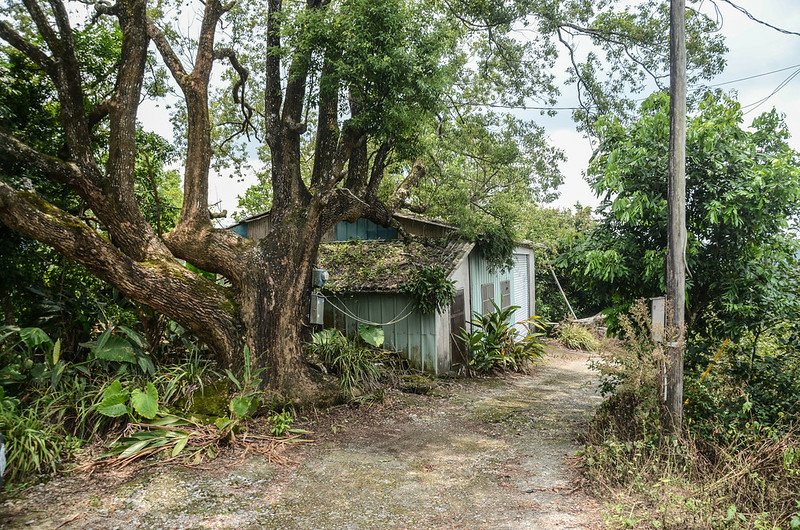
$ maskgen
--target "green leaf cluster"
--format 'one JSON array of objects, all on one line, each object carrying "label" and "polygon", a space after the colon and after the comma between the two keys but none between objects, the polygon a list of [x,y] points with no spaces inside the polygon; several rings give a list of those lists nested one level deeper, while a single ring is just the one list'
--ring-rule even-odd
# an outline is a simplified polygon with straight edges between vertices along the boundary
[{"label": "green leaf cluster", "polygon": [[478,374],[485,374],[497,371],[522,371],[527,368],[530,362],[544,356],[543,327],[536,316],[523,323],[528,327],[528,333],[522,334],[515,328],[512,318],[519,306],[512,306],[502,309],[493,302],[495,310],[487,314],[475,313],[470,323],[470,330],[462,330],[462,337],[469,353],[468,368]]},{"label": "green leaf cluster", "polygon": [[[800,155],[787,145],[788,132],[780,115],[774,110],[754,119],[749,129],[744,127],[744,116],[739,104],[726,96],[709,93],[689,119],[687,137],[686,215],[689,240],[686,251],[688,323],[692,329],[702,329],[714,314],[723,325],[716,333],[735,336],[792,317],[800,307],[797,222],[800,217]],[[609,116],[599,121],[601,145],[589,168],[589,181],[602,200],[599,212],[603,218],[583,242],[561,258],[561,262],[602,304],[624,307],[637,298],[663,295],[667,222],[667,188],[669,131],[668,96],[659,92],[642,103],[639,119],[629,123]]]},{"label": "green leaf cluster", "polygon": [[454,282],[448,278],[446,270],[438,266],[426,266],[414,270],[413,274],[403,290],[414,298],[419,309],[424,315],[447,309],[452,303],[455,297],[456,291]]},{"label": "green leaf cluster", "polygon": [[102,394],[101,399],[97,406],[98,412],[109,417],[133,416],[135,414],[142,418],[149,419],[154,419],[159,411],[158,392],[154,384],[148,381],[143,389],[135,388],[131,390],[123,386],[118,378],[108,385]]}]

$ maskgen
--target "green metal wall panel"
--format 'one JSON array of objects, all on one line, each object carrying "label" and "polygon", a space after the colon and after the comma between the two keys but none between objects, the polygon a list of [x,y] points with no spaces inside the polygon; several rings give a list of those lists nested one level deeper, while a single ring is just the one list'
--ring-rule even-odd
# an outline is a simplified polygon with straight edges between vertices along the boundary
[{"label": "green metal wall panel", "polygon": [[229,228],[232,231],[240,236],[245,237],[249,236],[248,235],[247,223],[239,223]]},{"label": "green metal wall panel", "polygon": [[[480,252],[474,251],[469,255],[469,267],[471,299],[470,300],[471,312],[469,319],[473,318],[472,314],[476,312],[481,313],[481,286],[485,284],[490,283],[494,285],[494,301],[499,307],[501,303],[501,295],[500,282],[507,280],[511,282],[512,294],[513,292],[513,275],[511,270],[493,271],[490,272],[487,260],[482,256]],[[514,301],[512,297],[512,305]]]},{"label": "green metal wall panel", "polygon": [[336,327],[351,336],[357,333],[358,321],[335,308],[334,304],[363,320],[379,323],[391,322],[411,311],[409,317],[395,323],[383,326],[386,347],[399,351],[405,352],[410,363],[413,367],[437,374],[437,363],[435,314],[423,315],[414,308],[412,299],[405,295],[397,294],[366,293],[349,296],[329,296],[324,310],[326,327]]},{"label": "green metal wall panel", "polygon": [[392,240],[397,239],[397,232],[394,228],[381,226],[367,219],[361,218],[354,222],[341,221],[337,224],[335,230],[335,238],[337,241],[360,240]]}]

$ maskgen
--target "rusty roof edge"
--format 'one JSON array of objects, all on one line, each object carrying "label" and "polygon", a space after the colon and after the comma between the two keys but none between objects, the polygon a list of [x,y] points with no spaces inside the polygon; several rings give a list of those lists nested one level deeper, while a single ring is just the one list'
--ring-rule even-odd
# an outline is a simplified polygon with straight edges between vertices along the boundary
[{"label": "rusty roof edge", "polygon": [[423,223],[431,225],[438,226],[450,229],[457,230],[458,228],[452,225],[446,223],[442,221],[437,220],[420,215],[409,212],[396,212],[392,214],[393,217],[401,219],[406,219]]}]

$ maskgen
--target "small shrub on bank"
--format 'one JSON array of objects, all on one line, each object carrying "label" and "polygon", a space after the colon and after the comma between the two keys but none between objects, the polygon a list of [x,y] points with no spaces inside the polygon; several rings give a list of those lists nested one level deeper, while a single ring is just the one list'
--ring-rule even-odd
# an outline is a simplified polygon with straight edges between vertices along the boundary
[{"label": "small shrub on bank", "polygon": [[569,349],[587,351],[592,352],[597,351],[600,347],[600,342],[595,336],[591,330],[578,324],[572,323],[564,323],[558,327],[557,336],[559,342]]},{"label": "small shrub on bank", "polygon": [[755,405],[748,397],[747,390],[757,376],[751,374],[751,383],[738,379],[722,366],[715,367],[714,380],[699,381],[702,369],[686,369],[685,434],[679,439],[660,436],[656,376],[663,354],[650,340],[648,311],[643,302],[635,305],[630,316],[620,320],[623,340],[619,347],[602,353],[596,367],[601,373],[601,392],[608,397],[598,411],[590,427],[582,454],[584,471],[598,495],[611,500],[607,522],[611,528],[654,528],[673,529],[698,528],[749,528],[764,529],[795,528],[800,521],[800,440],[796,418],[786,412],[767,416],[754,410]]}]

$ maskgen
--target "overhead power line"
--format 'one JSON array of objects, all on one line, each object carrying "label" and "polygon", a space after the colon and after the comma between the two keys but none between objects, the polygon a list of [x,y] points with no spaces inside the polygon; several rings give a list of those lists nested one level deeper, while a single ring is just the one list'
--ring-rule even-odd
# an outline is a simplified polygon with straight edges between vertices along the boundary
[{"label": "overhead power line", "polygon": [[781,72],[797,68],[800,68],[800,63],[795,65],[789,66],[775,70],[758,74],[756,74],[732,80],[709,85],[707,87],[716,87],[748,80],[756,78],[762,77]]},{"label": "overhead power line", "polygon": [[800,68],[796,70],[786,78],[767,96],[753,103],[746,105],[742,107],[743,109],[748,108],[742,115],[746,115],[754,111],[773,96],[788,85],[792,80],[800,74]]},{"label": "overhead power line", "polygon": [[[498,108],[513,110],[565,111],[582,110],[584,107],[574,106],[539,106],[517,105],[509,105],[498,103],[482,103],[461,101],[460,104],[465,105],[472,105],[481,107]],[[698,91],[737,83],[800,68],[800,64],[796,64],[777,69],[726,81],[701,86],[693,89],[694,93]],[[798,73],[795,72],[781,83],[775,91],[762,100],[743,106],[745,108],[764,102],[784,87],[787,82],[792,80]],[[635,101],[644,101],[647,97],[634,100]]]},{"label": "overhead power line", "polygon": [[742,7],[736,4],[730,0],[719,0],[729,5],[743,14],[753,21],[759,24],[763,25],[781,33],[785,34],[790,35],[800,36],[800,32],[791,31],[774,25],[758,18],[753,15],[748,11]]}]

